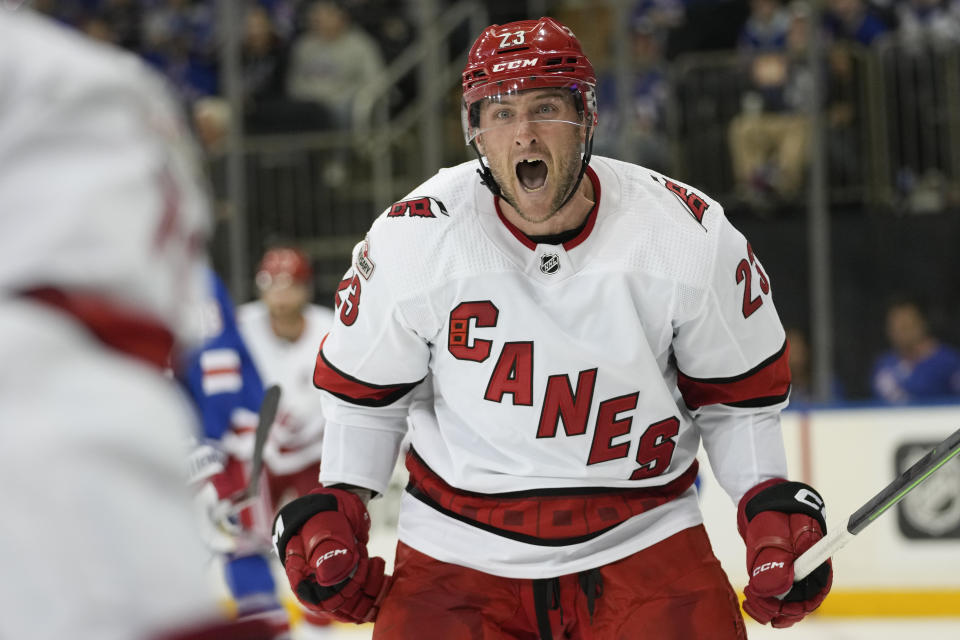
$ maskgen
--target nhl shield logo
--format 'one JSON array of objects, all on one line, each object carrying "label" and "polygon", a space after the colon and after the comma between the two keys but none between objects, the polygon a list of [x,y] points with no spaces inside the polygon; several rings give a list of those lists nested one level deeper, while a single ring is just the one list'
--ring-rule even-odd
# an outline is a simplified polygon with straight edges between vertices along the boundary
[{"label": "nhl shield logo", "polygon": [[560,270],[560,262],[558,254],[549,253],[541,255],[540,264],[540,270],[545,274],[554,274]]}]

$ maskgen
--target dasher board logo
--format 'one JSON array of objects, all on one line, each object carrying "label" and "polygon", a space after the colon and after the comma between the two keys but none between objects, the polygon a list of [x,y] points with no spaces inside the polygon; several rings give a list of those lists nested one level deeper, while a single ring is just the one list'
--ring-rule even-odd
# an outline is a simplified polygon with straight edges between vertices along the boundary
[{"label": "dasher board logo", "polygon": [[540,261],[540,270],[545,274],[554,274],[560,270],[560,260],[558,255],[553,253],[542,254]]},{"label": "dasher board logo", "polygon": [[[960,458],[954,458],[946,463],[935,473],[929,476],[908,494],[904,498],[897,506],[898,525],[904,537],[910,539],[960,539]],[[898,447],[895,454],[896,474],[900,474],[936,446],[938,442],[909,442]]]}]

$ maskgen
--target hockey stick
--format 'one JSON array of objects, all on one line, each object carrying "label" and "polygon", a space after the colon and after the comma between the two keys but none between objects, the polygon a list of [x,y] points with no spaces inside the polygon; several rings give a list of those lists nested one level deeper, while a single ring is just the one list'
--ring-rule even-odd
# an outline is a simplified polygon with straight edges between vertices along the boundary
[{"label": "hockey stick", "polygon": [[241,511],[255,501],[259,495],[259,484],[262,473],[264,449],[267,437],[275,419],[278,408],[281,392],[279,385],[273,385],[265,391],[260,408],[257,426],[255,432],[254,447],[251,460],[250,480],[248,486],[233,502],[231,506],[231,512],[235,514]]},{"label": "hockey stick", "polygon": [[794,580],[799,582],[833,555],[856,535],[881,515],[901,500],[911,491],[960,452],[960,430],[957,430],[905,471],[851,515],[845,526],[837,526],[794,561]]}]

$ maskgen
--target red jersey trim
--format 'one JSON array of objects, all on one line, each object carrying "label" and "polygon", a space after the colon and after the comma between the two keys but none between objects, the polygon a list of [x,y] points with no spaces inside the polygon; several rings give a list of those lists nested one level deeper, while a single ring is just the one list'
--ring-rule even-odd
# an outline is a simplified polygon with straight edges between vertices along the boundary
[{"label": "red jersey trim", "polygon": [[632,517],[675,499],[692,485],[697,475],[698,464],[696,460],[677,478],[662,486],[631,489],[599,487],[583,487],[486,494],[456,489],[445,482],[411,449],[405,457],[410,479],[406,489],[412,496],[443,514],[476,527],[510,539],[542,546],[564,546],[588,541],[612,529]]},{"label": "red jersey trim", "polygon": [[791,376],[788,364],[789,348],[786,340],[780,350],[776,353],[745,373],[732,377],[699,379],[688,376],[682,372],[678,371],[677,385],[688,407],[695,409],[706,405],[721,404],[744,407],[753,407],[768,406],[781,402],[789,396]]},{"label": "red jersey trim", "polygon": [[419,384],[422,380],[411,383],[392,385],[378,385],[365,382],[348,375],[335,367],[326,359],[322,352],[323,343],[326,337],[321,343],[316,363],[313,379],[314,386],[350,403],[365,406],[384,406],[395,402]]},{"label": "red jersey trim", "polygon": [[[564,249],[569,250],[581,244],[590,234],[595,224],[600,202],[601,190],[599,179],[593,169],[588,166],[585,173],[593,186],[595,199],[594,204],[588,215],[583,230],[575,237],[563,243]],[[525,234],[505,217],[500,206],[500,196],[495,196],[494,201],[496,213],[503,224],[520,243],[529,249],[534,250],[537,245]]]},{"label": "red jersey trim", "polygon": [[103,344],[119,352],[161,369],[168,367],[174,342],[172,333],[153,318],[137,310],[121,307],[110,301],[93,295],[72,293],[52,288],[40,288],[23,292],[24,296],[52,307],[70,315],[82,324]]}]

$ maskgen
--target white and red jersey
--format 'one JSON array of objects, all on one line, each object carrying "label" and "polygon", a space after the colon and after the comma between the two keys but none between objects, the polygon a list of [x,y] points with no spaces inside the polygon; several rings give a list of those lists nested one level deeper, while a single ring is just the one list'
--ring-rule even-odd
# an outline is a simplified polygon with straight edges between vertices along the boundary
[{"label": "white and red jersey", "polygon": [[409,419],[411,483],[402,502],[399,539],[432,557],[508,577],[542,578],[580,571],[622,558],[701,521],[693,483],[701,438],[721,483],[735,501],[758,481],[787,474],[778,418],[790,392],[785,336],[773,304],[769,280],[747,240],[727,220],[719,203],[685,185],[638,166],[595,156],[584,179],[592,181],[596,203],[579,235],[561,244],[536,244],[508,222],[470,163],[442,171],[382,214],[354,253],[353,264],[339,290],[337,319],[319,354],[314,382],[325,391],[327,423],[322,483],[347,482],[383,492]]},{"label": "white and red jersey", "polygon": [[96,299],[100,305],[136,308],[140,314],[184,337],[195,325],[190,310],[203,300],[207,282],[203,264],[210,217],[197,150],[177,106],[158,76],[136,57],[49,23],[25,11],[0,19],[0,74],[6,99],[0,101],[0,223],[0,297],[41,289]]},{"label": "white and red jersey", "polygon": [[[188,131],[158,75],[129,53],[98,43],[12,2],[0,8],[0,372],[0,511],[11,526],[0,526],[0,603],[0,638],[99,640],[166,637],[172,628],[220,614],[217,592],[209,578],[209,553],[202,547],[186,482],[186,443],[197,436],[196,414],[178,384],[164,373],[175,336],[186,338],[207,285],[204,246],[211,211],[203,193]],[[49,607],[50,584],[71,584]]]},{"label": "white and red jersey", "polygon": [[282,390],[277,416],[264,449],[264,462],[276,475],[288,475],[319,461],[321,456],[324,423],[320,396],[313,385],[313,373],[318,347],[333,322],[333,311],[326,307],[310,304],[304,308],[304,330],[295,342],[277,336],[271,328],[268,308],[261,302],[255,301],[238,306],[237,315],[238,326],[265,386],[279,384]]}]

